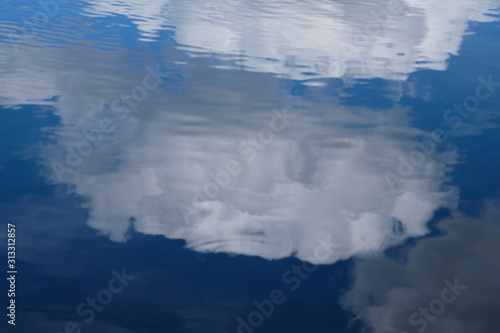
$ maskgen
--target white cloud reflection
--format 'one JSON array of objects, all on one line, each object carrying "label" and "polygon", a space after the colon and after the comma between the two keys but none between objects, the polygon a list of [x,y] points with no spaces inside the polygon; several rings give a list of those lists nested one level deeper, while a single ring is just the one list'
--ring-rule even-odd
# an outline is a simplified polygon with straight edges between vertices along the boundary
[{"label": "white cloud reflection", "polygon": [[147,4],[133,0],[120,1],[90,1],[89,12],[99,14],[119,14],[131,17],[137,25],[143,37],[150,38],[170,24],[174,26],[176,40],[183,49],[193,51],[193,57],[200,52],[214,52],[233,66],[261,72],[277,74],[282,77],[300,80],[336,77],[405,79],[409,73],[419,69],[445,70],[450,56],[457,54],[470,22],[475,21],[483,22],[497,20],[488,14],[500,6],[499,0],[449,0],[437,2],[422,0],[386,0],[369,3],[357,1],[342,2],[317,0],[299,1],[257,1],[211,0],[201,2],[191,0],[174,2],[165,0]]},{"label": "white cloud reflection", "polygon": [[[411,137],[417,133],[402,122],[394,123],[394,114],[406,111],[376,111],[355,107],[347,108],[335,103],[333,98],[326,106],[320,123],[317,117],[311,114],[315,104],[305,104],[303,109],[294,110],[299,116],[248,164],[239,151],[239,144],[259,131],[273,115],[270,111],[246,109],[244,115],[226,115],[231,119],[224,119],[222,113],[208,108],[203,115],[197,113],[208,100],[188,104],[195,110],[180,115],[174,112],[150,114],[148,122],[133,120],[120,130],[130,134],[133,139],[94,152],[68,180],[76,194],[88,198],[89,217],[88,224],[116,241],[125,241],[130,227],[141,233],[184,239],[189,247],[197,251],[253,255],[274,259],[294,255],[303,260],[311,260],[319,236],[330,235],[337,249],[331,257],[321,259],[319,263],[331,263],[354,255],[383,249],[407,238],[427,233],[426,224],[440,205],[452,206],[456,193],[445,185],[447,165],[428,159],[396,193],[391,191],[383,175],[388,169],[397,172],[400,156],[406,156],[414,148]],[[211,179],[207,173],[221,171],[229,160],[239,160],[243,169],[219,195],[196,206],[201,212],[186,223],[179,210],[179,204],[191,204],[196,189],[201,190]],[[109,171],[92,165],[109,159],[110,154],[119,162]],[[171,105],[172,109],[186,110],[188,105]],[[239,124],[235,123],[235,118],[247,120]],[[190,100],[197,100],[197,95],[189,95]],[[210,97],[223,99],[224,94]]]}]

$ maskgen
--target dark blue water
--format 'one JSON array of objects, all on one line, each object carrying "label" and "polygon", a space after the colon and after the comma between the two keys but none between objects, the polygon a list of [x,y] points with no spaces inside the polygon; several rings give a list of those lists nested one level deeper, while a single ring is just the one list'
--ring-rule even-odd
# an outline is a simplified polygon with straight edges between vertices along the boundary
[{"label": "dark blue water", "polygon": [[423,1],[204,1],[31,1],[2,3],[0,18],[0,259],[6,280],[0,293],[3,312],[0,332],[114,332],[118,333],[165,332],[298,332],[452,333],[499,332],[500,185],[500,89],[499,2],[491,0],[429,2]]}]

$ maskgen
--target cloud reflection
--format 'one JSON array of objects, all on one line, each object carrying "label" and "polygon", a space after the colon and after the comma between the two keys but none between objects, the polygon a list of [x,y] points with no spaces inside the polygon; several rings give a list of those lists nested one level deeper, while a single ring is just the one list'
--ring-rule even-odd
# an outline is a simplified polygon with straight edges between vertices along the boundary
[{"label": "cloud reflection", "polygon": [[[460,1],[450,0],[435,3],[427,1],[383,0],[375,3],[310,0],[306,1],[255,1],[209,0],[200,5],[198,1],[173,2],[164,0],[153,4],[144,4],[134,0],[121,1],[90,1],[89,12],[103,15],[116,14],[126,15],[133,19],[144,38],[150,38],[170,24],[175,26],[175,39],[181,49],[191,51],[194,57],[201,52],[217,53],[226,64],[220,68],[232,67],[277,74],[281,77],[304,80],[335,77],[405,79],[411,73],[419,69],[445,70],[450,55],[457,55],[470,21],[488,22],[497,19],[489,14],[500,5],[497,0]],[[308,84],[320,84],[313,81]]]},{"label": "cloud reflection", "polygon": [[[282,132],[274,134],[274,138],[262,149],[255,149],[255,159],[249,161],[241,151],[241,142],[247,142],[269,124],[275,106],[267,101],[277,93],[259,94],[252,90],[238,90],[241,100],[253,100],[255,106],[210,101],[224,101],[232,92],[221,87],[237,85],[238,79],[254,87],[267,86],[272,79],[260,75],[240,73],[236,78],[227,72],[214,69],[209,71],[213,81],[209,87],[193,80],[188,95],[169,98],[169,113],[161,112],[159,106],[148,105],[147,121],[135,117],[121,127],[121,138],[133,138],[97,148],[67,181],[76,194],[88,199],[89,217],[88,224],[116,241],[125,241],[130,227],[139,232],[186,240],[188,247],[197,251],[252,255],[273,259],[294,255],[303,260],[312,260],[319,236],[330,235],[338,250],[331,257],[320,259],[319,263],[331,263],[358,254],[383,249],[407,238],[427,233],[426,224],[438,207],[453,205],[457,193],[445,184],[448,165],[428,158],[396,193],[390,189],[383,174],[388,170],[397,171],[400,159],[414,149],[413,135],[426,135],[407,126],[406,109],[386,110],[373,110],[353,106],[345,107],[335,98],[313,103],[297,99],[289,104],[296,106],[289,111],[297,115]],[[179,210],[179,205],[191,203],[196,193],[212,180],[210,174],[224,169],[229,161],[238,161],[243,169],[214,198],[203,198],[196,206],[199,212],[186,222]],[[111,157],[117,162],[111,167],[105,167]],[[243,109],[242,113],[233,114],[236,106]],[[73,144],[61,138],[60,145]]]},{"label": "cloud reflection", "polygon": [[[407,264],[401,265],[386,257],[376,255],[367,257],[356,265],[354,287],[346,294],[343,303],[346,308],[352,311],[376,333],[397,332],[424,332],[456,333],[497,332],[500,323],[496,314],[500,309],[498,301],[499,290],[497,278],[500,271],[500,265],[498,261],[498,243],[500,239],[500,229],[497,222],[500,211],[498,201],[490,200],[485,205],[481,218],[469,218],[457,212],[454,216],[440,223],[439,227],[447,233],[444,237],[420,240],[413,248],[409,249]],[[432,299],[440,298],[444,278],[452,281],[456,277],[459,284],[468,286],[453,303],[446,305],[446,310],[434,319],[425,323],[421,314],[413,316],[413,326],[409,320],[412,313],[420,313],[418,309],[428,307]]]}]

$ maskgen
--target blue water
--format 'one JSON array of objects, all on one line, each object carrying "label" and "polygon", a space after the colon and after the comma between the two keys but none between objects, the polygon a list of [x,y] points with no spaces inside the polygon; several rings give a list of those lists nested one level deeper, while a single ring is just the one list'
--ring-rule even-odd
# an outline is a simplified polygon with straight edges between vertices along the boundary
[{"label": "blue water", "polygon": [[21,3],[3,2],[0,17],[0,180],[0,258],[7,281],[1,286],[2,332],[137,332],[298,332],[452,333],[499,332],[500,178],[500,50],[499,1],[491,0],[429,2],[423,1],[203,1],[30,1]]}]

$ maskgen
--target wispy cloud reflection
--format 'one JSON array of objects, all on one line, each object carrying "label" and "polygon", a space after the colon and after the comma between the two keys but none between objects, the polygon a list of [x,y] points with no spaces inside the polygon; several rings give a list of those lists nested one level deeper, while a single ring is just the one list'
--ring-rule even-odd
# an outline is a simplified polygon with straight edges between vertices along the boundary
[{"label": "wispy cloud reflection", "polygon": [[90,5],[85,9],[84,15],[95,16],[99,17],[108,16],[124,15],[132,19],[132,23],[136,25],[140,33],[140,41],[155,41],[158,37],[161,30],[172,28],[170,16],[172,1],[168,0],[143,2],[139,0],[129,0],[125,1],[115,0],[108,0],[106,1],[87,1]]},{"label": "wispy cloud reflection", "polygon": [[[313,0],[303,1],[250,1],[216,0],[205,1],[202,6],[198,1],[173,2],[166,0],[149,4],[131,0],[121,1],[90,1],[89,12],[102,15],[122,14],[133,19],[144,38],[149,39],[163,29],[174,29],[176,41],[183,50],[192,51],[193,57],[205,52],[218,53],[225,64],[220,67],[243,67],[250,70],[277,74],[282,77],[302,80],[333,77],[405,79],[409,73],[419,69],[445,70],[450,55],[456,55],[471,21],[492,21],[497,19],[487,14],[498,7],[498,1],[492,0],[448,0],[437,3],[426,1],[385,0],[368,4],[363,1],[346,2]],[[309,84],[320,84],[313,81]]]}]

